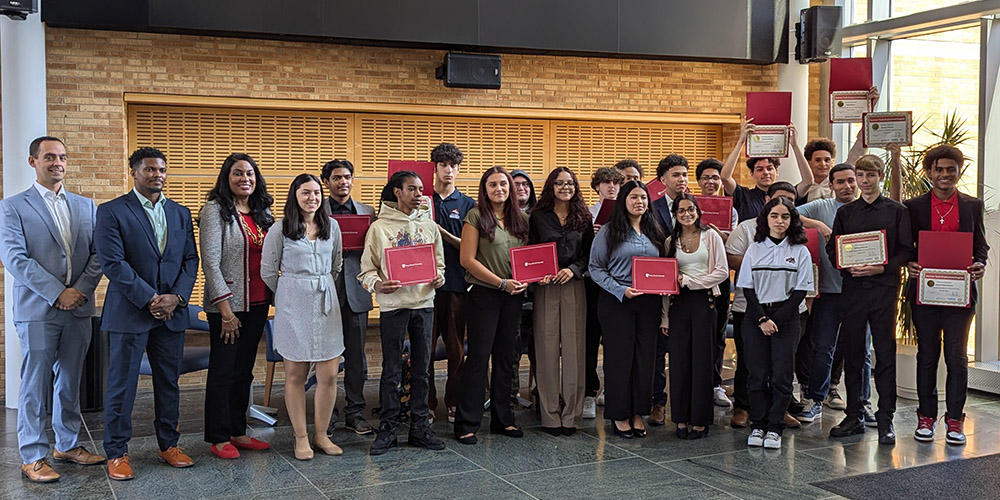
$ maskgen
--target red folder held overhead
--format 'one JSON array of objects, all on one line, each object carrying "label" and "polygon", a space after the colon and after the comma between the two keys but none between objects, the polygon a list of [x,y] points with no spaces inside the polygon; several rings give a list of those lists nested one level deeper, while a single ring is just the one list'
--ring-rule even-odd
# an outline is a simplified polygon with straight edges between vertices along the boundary
[{"label": "red folder held overhead", "polygon": [[414,171],[421,179],[423,186],[422,195],[433,197],[433,190],[435,170],[435,162],[419,161],[397,160],[388,160],[388,170],[387,179],[391,177],[395,172],[402,171]]},{"label": "red folder held overhead", "polygon": [[866,91],[870,89],[873,79],[872,64],[872,58],[830,58],[830,73],[829,92],[846,91]]},{"label": "red folder held overhead", "polygon": [[665,196],[666,189],[662,182],[657,179],[655,179],[646,184],[647,189],[649,193],[649,202],[651,203],[656,200]]},{"label": "red folder held overhead", "polygon": [[791,121],[791,114],[792,92],[747,92],[746,97],[746,119],[753,119],[754,125],[789,125]]},{"label": "red folder held overhead", "polygon": [[387,273],[389,280],[399,280],[403,286],[407,285],[429,283],[437,276],[435,248],[434,244],[417,245],[386,248],[384,252]]},{"label": "red folder held overhead", "polygon": [[363,250],[367,231],[371,223],[371,217],[368,215],[359,215],[344,214],[340,215],[331,215],[331,217],[337,221],[341,231],[343,250]]},{"label": "red folder held overhead", "polygon": [[633,256],[632,261],[632,288],[644,293],[671,295],[679,293],[678,274],[678,263],[676,258],[662,258]]},{"label": "red folder held overhead", "polygon": [[558,271],[558,260],[556,242],[538,244],[512,248],[509,251],[513,279],[522,283],[530,283],[540,281],[546,276],[554,276]]},{"label": "red folder held overhead", "polygon": [[696,196],[697,203],[702,213],[701,220],[704,225],[713,224],[719,229],[723,231],[732,231],[732,220],[733,198],[722,196]]},{"label": "red folder held overhead", "polygon": [[973,264],[973,233],[969,232],[920,231],[918,235],[918,262],[922,267],[937,269],[950,269],[961,270],[966,269]]},{"label": "red folder held overhead", "polygon": [[613,212],[616,201],[614,200],[601,200],[601,206],[597,216],[594,221],[594,224],[601,225],[606,224],[610,219]]}]

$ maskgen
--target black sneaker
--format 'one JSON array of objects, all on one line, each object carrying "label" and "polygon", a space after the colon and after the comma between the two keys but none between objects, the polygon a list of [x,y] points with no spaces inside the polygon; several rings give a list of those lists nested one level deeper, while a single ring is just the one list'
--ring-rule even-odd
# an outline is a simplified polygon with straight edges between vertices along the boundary
[{"label": "black sneaker", "polygon": [[830,437],[835,437],[835,438],[852,436],[850,435],[864,434],[865,430],[865,427],[863,418],[857,418],[847,417],[830,430]]},{"label": "black sneaker", "polygon": [[361,416],[353,418],[347,418],[345,424],[345,428],[354,432],[359,435],[366,435],[374,433],[375,429]]},{"label": "black sneaker", "polygon": [[884,419],[880,419],[877,424],[879,437],[878,440],[879,444],[884,445],[894,445],[896,436],[894,430],[891,419],[886,418]]},{"label": "black sneaker", "polygon": [[445,445],[442,441],[429,426],[421,426],[417,428],[411,428],[408,438],[408,443],[412,446],[434,450],[441,450],[445,449]]},{"label": "black sneaker", "polygon": [[386,428],[385,426],[381,426],[369,450],[369,455],[374,456],[384,454],[391,448],[397,446],[398,442],[395,430]]}]

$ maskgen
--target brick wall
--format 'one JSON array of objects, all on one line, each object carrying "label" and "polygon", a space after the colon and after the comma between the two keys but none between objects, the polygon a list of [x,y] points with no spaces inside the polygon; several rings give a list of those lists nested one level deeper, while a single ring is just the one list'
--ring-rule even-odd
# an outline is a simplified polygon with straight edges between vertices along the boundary
[{"label": "brick wall", "polygon": [[[587,110],[698,113],[743,113],[746,91],[774,90],[776,83],[775,66],[503,54],[503,89],[497,90],[449,89],[433,77],[445,51],[366,47],[312,43],[63,29],[49,28],[47,32],[49,131],[65,139],[72,158],[68,173],[75,191],[103,202],[126,190],[126,118],[123,92],[363,102]],[[731,149],[739,131],[736,125],[724,127],[725,153]],[[196,379],[183,383],[202,384]]]}]

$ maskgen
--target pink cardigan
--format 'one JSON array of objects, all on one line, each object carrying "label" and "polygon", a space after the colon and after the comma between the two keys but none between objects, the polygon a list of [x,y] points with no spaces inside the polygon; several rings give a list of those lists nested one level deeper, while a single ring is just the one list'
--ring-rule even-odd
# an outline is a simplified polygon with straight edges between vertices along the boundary
[{"label": "pink cardigan", "polygon": [[[706,246],[708,253],[708,260],[709,272],[704,275],[695,277],[684,275],[680,276],[681,286],[685,286],[692,290],[698,290],[711,289],[713,295],[717,297],[720,293],[719,284],[729,278],[729,272],[724,243],[717,231],[711,229],[701,232],[701,244]],[[669,328],[669,316],[670,296],[665,294],[662,298],[661,319],[661,328]],[[670,236],[665,243],[665,248],[669,248]]]}]

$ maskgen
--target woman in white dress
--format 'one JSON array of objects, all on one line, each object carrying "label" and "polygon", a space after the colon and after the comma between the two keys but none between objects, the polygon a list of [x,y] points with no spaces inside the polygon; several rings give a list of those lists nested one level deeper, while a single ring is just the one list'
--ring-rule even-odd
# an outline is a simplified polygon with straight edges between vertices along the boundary
[{"label": "woman in white dress", "polygon": [[326,433],[336,398],[336,380],[344,347],[342,325],[333,278],[342,271],[342,241],[339,227],[322,206],[323,194],[320,180],[310,174],[300,174],[292,182],[284,209],[284,217],[274,225],[265,238],[261,266],[262,279],[274,293],[275,306],[274,347],[284,359],[285,377],[284,398],[295,436],[294,457],[302,461],[314,457],[307,432],[305,386],[311,362],[315,363],[317,384],[314,405],[314,444],[327,455],[341,455],[343,450],[330,441]]}]

